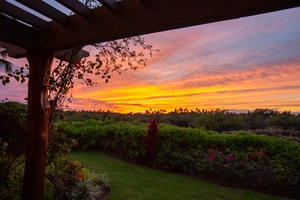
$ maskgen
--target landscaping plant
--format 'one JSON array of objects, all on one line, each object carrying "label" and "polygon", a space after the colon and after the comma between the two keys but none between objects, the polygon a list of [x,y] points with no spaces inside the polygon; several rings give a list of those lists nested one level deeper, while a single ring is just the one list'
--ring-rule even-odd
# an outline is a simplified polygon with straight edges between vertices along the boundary
[{"label": "landscaping plant", "polygon": [[[225,180],[233,178],[237,178],[250,185],[255,185],[262,188],[277,186],[300,186],[300,144],[291,140],[261,135],[252,134],[242,131],[232,134],[221,134],[203,129],[189,128],[185,128],[163,124],[158,128],[158,124],[156,120],[152,120],[149,124],[106,121],[87,120],[83,122],[69,123],[62,123],[58,124],[58,129],[65,131],[66,136],[78,140],[77,150],[83,149],[88,150],[104,150],[122,157],[126,160],[154,165],[158,168],[197,175],[205,174],[209,173],[214,174]],[[147,135],[143,134],[147,126]],[[155,162],[152,161],[155,156]]]},{"label": "landscaping plant", "polygon": [[158,127],[159,123],[155,120],[157,119],[151,119],[149,124],[147,126],[147,133],[144,138],[144,141],[146,148],[147,153],[151,160],[153,160],[154,165],[155,164],[155,160],[157,152],[158,144],[159,143],[158,139],[158,135],[159,129]]}]

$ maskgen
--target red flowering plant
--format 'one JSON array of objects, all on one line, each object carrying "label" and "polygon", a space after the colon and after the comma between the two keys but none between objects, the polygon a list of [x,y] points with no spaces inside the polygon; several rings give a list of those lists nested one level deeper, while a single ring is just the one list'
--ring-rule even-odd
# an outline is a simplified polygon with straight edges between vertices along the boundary
[{"label": "red flowering plant", "polygon": [[157,152],[158,144],[158,136],[159,128],[158,126],[159,124],[156,119],[151,119],[149,124],[147,126],[147,133],[144,137],[144,143],[146,147],[147,154],[155,161],[156,156]]},{"label": "red flowering plant", "polygon": [[233,174],[234,174],[234,162],[237,157],[237,153],[236,152],[232,153],[233,152],[228,153],[224,153],[221,151],[210,149],[209,149],[207,153],[206,159],[203,164],[204,164],[205,167],[204,168],[205,170],[215,174],[219,175],[221,179],[223,179]]},{"label": "red flowering plant", "polygon": [[76,175],[78,176],[77,177],[80,179],[82,179],[83,175],[80,173]]},{"label": "red flowering plant", "polygon": [[200,169],[215,174],[219,175],[221,179],[231,176],[242,178],[246,183],[254,185],[261,187],[266,187],[277,182],[281,181],[278,175],[278,164],[274,160],[269,157],[265,149],[257,150],[258,149],[249,148],[247,152],[232,152],[228,149],[222,152],[222,151],[211,149],[208,150],[206,154],[205,159],[201,164],[202,165]]},{"label": "red flowering plant", "polygon": [[236,168],[237,174],[237,175],[242,178],[249,184],[256,185],[260,187],[267,187],[271,184],[274,184],[276,181],[276,177],[275,170],[271,167],[275,164],[273,159],[271,159],[268,155],[266,150],[265,149],[259,150],[254,149],[250,147],[247,152],[239,154],[239,162],[235,164],[240,167]]}]

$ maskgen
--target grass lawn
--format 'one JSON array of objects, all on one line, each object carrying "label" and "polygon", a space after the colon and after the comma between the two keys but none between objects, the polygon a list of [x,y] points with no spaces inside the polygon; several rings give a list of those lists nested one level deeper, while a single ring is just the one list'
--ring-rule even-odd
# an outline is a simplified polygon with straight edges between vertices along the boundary
[{"label": "grass lawn", "polygon": [[112,193],[108,200],[227,200],[267,200],[284,199],[280,198],[238,189],[228,188],[208,183],[181,175],[159,171],[127,162],[106,154],[98,152],[74,152],[69,156],[73,159],[83,162],[84,166],[90,170],[96,172],[105,172],[109,174],[110,182],[110,186],[112,189]]}]

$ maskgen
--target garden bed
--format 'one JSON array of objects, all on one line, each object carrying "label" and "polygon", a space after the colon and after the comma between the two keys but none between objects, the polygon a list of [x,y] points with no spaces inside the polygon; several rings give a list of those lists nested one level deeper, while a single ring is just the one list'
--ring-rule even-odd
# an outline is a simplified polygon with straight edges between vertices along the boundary
[{"label": "garden bed", "polygon": [[147,124],[106,121],[86,120],[88,121],[58,125],[58,130],[66,134],[69,138],[73,138],[79,142],[74,150],[97,150],[109,152],[128,161],[142,164],[166,171],[178,172],[196,177],[217,177],[211,181],[217,181],[223,184],[227,183],[233,185],[239,185],[244,187],[267,192],[273,191],[291,197],[299,197],[299,193],[292,188],[300,188],[300,143],[291,140],[262,135],[253,134],[243,131],[232,134],[221,134],[203,129],[187,128],[178,127],[164,124],[160,124],[158,128],[150,128],[158,123],[152,122],[146,126]]}]

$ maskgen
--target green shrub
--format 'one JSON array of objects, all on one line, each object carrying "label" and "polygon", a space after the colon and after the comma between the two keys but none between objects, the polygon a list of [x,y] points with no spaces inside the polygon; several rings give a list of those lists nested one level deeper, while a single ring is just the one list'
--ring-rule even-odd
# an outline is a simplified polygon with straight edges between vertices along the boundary
[{"label": "green shrub", "polygon": [[66,159],[58,160],[47,168],[47,172],[46,176],[49,181],[53,184],[52,194],[54,199],[98,199],[102,193],[102,189],[108,186],[109,181],[108,174],[104,173],[97,173],[89,172],[85,167],[84,169],[81,162],[77,161],[71,161]]},{"label": "green shrub", "polygon": [[144,155],[146,151],[143,145],[143,137],[145,132],[145,128],[139,124],[133,124],[124,122],[102,121],[90,120],[82,122],[78,122],[70,124],[64,123],[57,124],[58,130],[63,132],[69,136],[77,140],[77,144],[74,150],[105,150],[113,152],[118,154],[129,160],[136,161],[140,159]]},{"label": "green shrub", "polygon": [[[188,173],[203,173],[208,172],[216,174],[225,179],[232,176],[244,179],[247,183],[265,187],[273,184],[294,185],[300,185],[300,144],[290,140],[261,135],[255,135],[242,131],[232,134],[221,134],[203,129],[187,128],[164,124],[160,124],[158,138],[156,163],[151,162],[147,156],[147,148],[143,139],[147,132],[146,124],[122,122],[106,121],[86,120],[88,121],[57,125],[70,137],[72,137],[78,141],[77,150],[104,150],[109,151],[131,161],[146,163],[152,163],[157,167],[170,170],[182,171]],[[256,155],[256,152],[264,152],[265,156],[250,159],[252,154]],[[209,160],[214,151],[214,159]]]},{"label": "green shrub", "polygon": [[24,165],[19,165],[19,166],[10,171],[9,172],[6,179],[5,180],[5,184],[1,185],[0,188],[0,199],[9,199],[11,200],[20,199],[22,191],[23,180],[24,174]]},{"label": "green shrub", "polygon": [[[5,102],[0,104],[0,160],[0,187],[5,188],[10,188],[11,192],[6,195],[12,194],[13,195],[18,193],[17,188],[22,188],[22,183],[18,184],[19,180],[20,181],[18,173],[13,175],[14,172],[19,172],[19,166],[23,164],[24,160],[25,136],[26,125],[27,109],[26,105],[15,102]],[[3,190],[3,194],[4,192],[7,190]]]},{"label": "green shrub", "polygon": [[79,179],[81,180],[77,181],[71,191],[72,191],[71,195],[70,196],[72,200],[81,200],[85,199],[94,200],[98,199],[98,198],[101,194],[101,190],[100,186],[95,185],[90,179]]},{"label": "green shrub", "polygon": [[181,171],[191,174],[195,174],[194,173],[197,169],[199,170],[198,166],[197,165],[203,158],[202,152],[198,150],[190,151],[186,151],[182,150],[178,152],[170,151],[172,150],[169,150],[165,151],[161,151],[157,156],[157,164],[162,168],[168,170],[180,172]]}]

